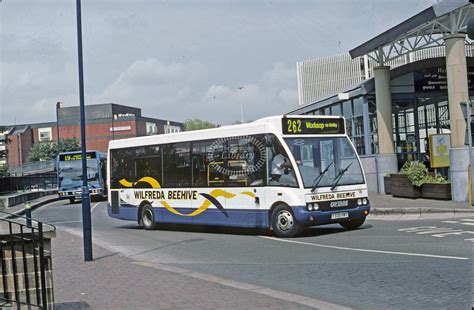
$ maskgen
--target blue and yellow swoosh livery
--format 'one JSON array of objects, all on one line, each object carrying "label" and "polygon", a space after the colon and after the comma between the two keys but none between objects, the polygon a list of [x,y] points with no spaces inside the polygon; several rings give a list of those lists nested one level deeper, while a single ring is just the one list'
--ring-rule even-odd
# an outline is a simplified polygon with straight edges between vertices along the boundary
[{"label": "blue and yellow swoosh livery", "polygon": [[[231,193],[227,191],[220,189],[215,189],[208,193],[199,193],[205,200],[202,204],[190,213],[183,213],[179,211],[163,199],[157,200],[165,209],[174,214],[185,217],[193,217],[198,215],[202,213],[206,210],[212,205],[216,207],[220,211],[227,217],[229,217],[228,213],[222,205],[217,198],[222,197],[229,199],[236,197],[236,194]],[[136,188],[134,187],[141,183],[146,183],[150,185],[154,189],[161,189],[160,183],[155,179],[151,177],[144,177],[133,183],[121,178],[119,182],[121,185],[127,188]],[[239,194],[247,196],[255,199],[255,194],[249,191],[245,191]]]}]

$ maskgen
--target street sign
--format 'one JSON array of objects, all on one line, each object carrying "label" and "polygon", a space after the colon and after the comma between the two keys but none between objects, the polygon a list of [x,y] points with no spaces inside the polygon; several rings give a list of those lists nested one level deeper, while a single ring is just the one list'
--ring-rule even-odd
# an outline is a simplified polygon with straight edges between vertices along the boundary
[{"label": "street sign", "polygon": [[450,134],[431,134],[429,137],[429,144],[430,162],[430,166],[433,168],[450,167],[450,158],[449,154],[450,148]]}]

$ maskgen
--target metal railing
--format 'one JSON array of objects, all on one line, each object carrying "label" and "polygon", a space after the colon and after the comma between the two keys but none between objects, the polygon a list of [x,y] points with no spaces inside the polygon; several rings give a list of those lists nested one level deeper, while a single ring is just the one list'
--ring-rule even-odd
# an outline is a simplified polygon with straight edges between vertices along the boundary
[{"label": "metal railing", "polygon": [[27,163],[15,166],[9,166],[8,169],[8,173],[11,175],[23,175],[43,173],[49,172],[53,172],[55,169],[55,162],[54,160],[50,160],[48,161],[42,161]]},{"label": "metal railing", "polygon": [[[15,215],[4,211],[0,211],[2,213],[8,215],[4,218],[0,218],[0,250],[1,272],[2,278],[0,285],[3,288],[0,291],[0,308],[9,307],[20,309],[26,306],[42,309],[46,309],[51,307],[52,299],[48,300],[48,291],[46,275],[48,261],[45,258],[45,232],[53,232],[56,230],[55,226],[37,221],[35,221],[30,218]],[[53,289],[51,283],[49,290]]]},{"label": "metal railing", "polygon": [[51,190],[56,189],[57,185],[57,175],[54,173],[50,173],[48,174],[32,175],[18,176],[14,177],[14,176],[0,177],[0,194],[5,193],[21,191],[28,191]]}]

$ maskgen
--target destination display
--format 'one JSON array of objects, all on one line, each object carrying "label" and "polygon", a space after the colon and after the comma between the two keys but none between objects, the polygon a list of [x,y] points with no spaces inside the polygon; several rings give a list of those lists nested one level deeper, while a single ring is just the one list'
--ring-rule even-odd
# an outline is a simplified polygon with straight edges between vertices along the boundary
[{"label": "destination display", "polygon": [[[78,154],[60,154],[59,160],[62,161],[69,161],[82,160],[82,154],[80,153]],[[94,152],[90,152],[92,153],[86,153],[86,159],[95,159],[96,157],[96,153]]]},{"label": "destination display", "polygon": [[284,117],[282,120],[282,128],[283,134],[290,135],[318,134],[345,134],[345,129],[344,118],[288,118]]}]

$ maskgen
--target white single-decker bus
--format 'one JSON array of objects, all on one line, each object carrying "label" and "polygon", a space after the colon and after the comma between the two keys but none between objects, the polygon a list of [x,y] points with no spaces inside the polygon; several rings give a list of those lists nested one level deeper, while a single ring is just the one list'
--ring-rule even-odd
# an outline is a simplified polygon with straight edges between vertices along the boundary
[{"label": "white single-decker bus", "polygon": [[297,235],[303,228],[336,223],[348,229],[355,229],[362,225],[370,211],[367,188],[360,160],[345,130],[345,119],[337,116],[307,116],[286,115],[264,118],[247,124],[226,126],[218,128],[117,140],[109,142],[108,159],[109,215],[115,218],[135,221],[146,229],[155,229],[162,223],[170,223],[265,228],[272,229],[275,235],[281,237],[292,237]]}]

